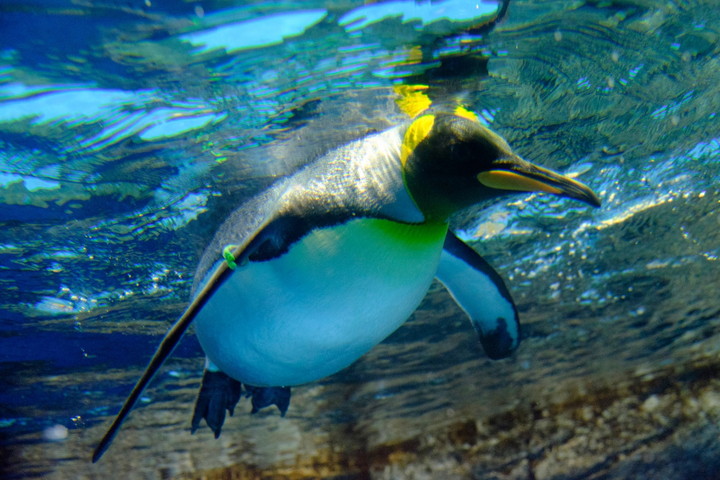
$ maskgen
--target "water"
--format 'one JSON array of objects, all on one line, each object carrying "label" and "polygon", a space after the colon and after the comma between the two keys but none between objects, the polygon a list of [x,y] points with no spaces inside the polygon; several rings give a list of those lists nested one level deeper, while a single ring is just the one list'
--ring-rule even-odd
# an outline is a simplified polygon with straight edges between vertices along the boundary
[{"label": "water", "polygon": [[[720,305],[717,299],[719,246],[720,110],[719,11],[713,1],[511,1],[505,19],[493,29],[488,24],[499,8],[494,2],[327,2],[48,2],[0,3],[0,369],[0,443],[3,478],[170,478],[221,477],[220,468],[233,466],[239,479],[272,474],[285,478],[715,478],[718,464]],[[543,195],[521,195],[465,212],[453,226],[505,276],[522,314],[524,341],[511,360],[487,361],[462,315],[437,284],[411,321],[354,366],[319,383],[296,389],[287,419],[270,412],[251,417],[242,403],[216,442],[207,430],[189,436],[189,419],[203,364],[195,336],[188,335],[146,394],[102,463],[89,464],[90,453],[165,331],[186,305],[197,259],[224,216],[239,203],[327,149],[404,119],[394,106],[392,84],[428,82],[439,97],[458,96],[527,159],[579,177],[601,195],[604,207],[597,210]]]}]

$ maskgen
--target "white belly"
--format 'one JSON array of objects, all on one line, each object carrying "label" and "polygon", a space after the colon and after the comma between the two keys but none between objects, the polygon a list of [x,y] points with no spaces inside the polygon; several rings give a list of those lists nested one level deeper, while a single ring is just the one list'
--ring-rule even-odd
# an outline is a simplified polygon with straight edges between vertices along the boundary
[{"label": "white belly", "polygon": [[315,231],[296,244],[284,256],[265,262],[249,263],[235,271],[216,292],[195,320],[197,335],[207,356],[220,369],[237,380],[256,386],[290,386],[310,382],[334,373],[349,365],[398,328],[419,305],[435,275],[448,225],[405,225],[378,219],[358,219],[339,227]]}]

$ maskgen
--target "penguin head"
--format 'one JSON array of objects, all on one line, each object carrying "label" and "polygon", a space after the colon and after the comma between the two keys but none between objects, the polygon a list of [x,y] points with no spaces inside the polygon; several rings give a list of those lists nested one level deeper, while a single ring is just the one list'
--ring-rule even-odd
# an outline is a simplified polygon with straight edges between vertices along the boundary
[{"label": "penguin head", "polygon": [[460,114],[426,114],[415,119],[405,131],[401,152],[404,179],[407,189],[426,218],[444,220],[457,211],[485,200],[516,192],[544,192],[581,201],[596,207],[600,206],[600,200],[589,187],[570,178],[533,164],[515,155],[504,139],[481,124],[470,115]]}]

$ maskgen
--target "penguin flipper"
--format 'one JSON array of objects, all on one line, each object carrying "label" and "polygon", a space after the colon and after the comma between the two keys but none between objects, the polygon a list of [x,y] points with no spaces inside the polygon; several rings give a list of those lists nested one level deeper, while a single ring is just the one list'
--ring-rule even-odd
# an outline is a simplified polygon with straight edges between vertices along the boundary
[{"label": "penguin flipper", "polygon": [[216,439],[220,436],[227,412],[232,416],[242,393],[242,386],[240,382],[219,371],[205,370],[200,391],[197,398],[191,424],[191,433],[194,434],[199,427],[202,419],[204,419],[213,432]]},{"label": "penguin flipper", "polygon": [[[97,462],[109,447],[115,436],[140,396],[155,374],[170,355],[195,317],[222,283],[233,271],[228,261],[219,262],[202,286],[197,289],[192,301],[182,315],[173,325],[160,343],[143,374],[136,384],[109,428],[94,451],[92,459],[93,463]],[[241,258],[253,241],[273,219],[272,217],[258,219],[254,229],[248,230],[248,234],[235,245],[232,254],[235,259]]]},{"label": "penguin flipper", "polygon": [[[195,317],[226,278],[231,275],[234,267],[248,260],[264,260],[279,255],[288,249],[289,245],[307,233],[310,229],[296,223],[293,216],[280,214],[281,199],[284,192],[283,188],[272,188],[234,212],[226,228],[222,229],[206,252],[201,263],[193,290],[195,295],[189,306],[164,337],[142,375],[133,388],[113,422],[95,449],[92,459],[93,463],[97,462],[109,447],[115,436],[140,396],[155,374],[172,352]],[[210,261],[209,254],[222,259],[222,242],[234,243],[223,261],[217,262]],[[233,234],[229,233],[231,227],[237,227],[240,216],[247,216],[248,220],[241,229],[235,228]],[[215,414],[212,423],[217,426],[216,435],[223,424]],[[205,277],[207,271],[212,272]],[[203,278],[201,283],[198,278]]]},{"label": "penguin flipper", "polygon": [[222,263],[213,273],[210,280],[197,295],[179,319],[173,325],[161,342],[141,377],[136,384],[109,428],[94,451],[92,461],[97,462],[107,450],[125,419],[152,378],[172,352],[195,317],[223,280],[232,272],[226,263]]},{"label": "penguin flipper", "polygon": [[448,231],[436,276],[449,292],[459,306],[466,312],[478,334],[486,354],[493,359],[507,358],[519,345],[519,322],[517,309],[510,294],[501,277],[480,255],[450,232]]}]

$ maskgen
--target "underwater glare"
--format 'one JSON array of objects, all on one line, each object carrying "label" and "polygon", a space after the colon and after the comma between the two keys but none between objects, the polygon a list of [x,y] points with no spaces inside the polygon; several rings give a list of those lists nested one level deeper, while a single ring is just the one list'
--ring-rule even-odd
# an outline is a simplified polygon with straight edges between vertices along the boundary
[{"label": "underwater glare", "polygon": [[[0,1],[0,478],[5,479],[176,479],[265,478],[288,479],[716,479],[720,473],[720,12],[716,0],[524,0],[366,1],[354,0],[261,2],[144,0],[89,2],[78,0]],[[193,408],[204,370],[204,357],[193,325],[143,393],[103,459],[92,464],[92,454],[167,331],[190,304],[197,265],[220,225],[236,208],[335,148],[408,124],[420,112],[435,114],[440,107],[483,125],[504,138],[517,156],[589,186],[603,204],[599,207],[538,191],[489,198],[452,216],[449,227],[503,278],[520,316],[519,347],[505,359],[489,359],[464,311],[437,280],[407,322],[350,366],[328,377],[292,388],[292,403],[283,418],[273,406],[252,415],[250,401],[242,398],[216,440],[205,423],[191,436]],[[371,307],[391,296],[372,284],[349,301]],[[270,284],[254,288],[262,298],[286,299],[299,291]],[[497,168],[476,177],[496,186],[518,178]],[[396,264],[359,265],[344,273],[369,277]],[[385,173],[369,168],[355,178],[358,190]],[[410,164],[423,136],[401,158]],[[374,247],[358,235],[353,247]],[[558,193],[557,183],[535,190]],[[522,185],[538,185],[538,177],[526,177]]]}]

